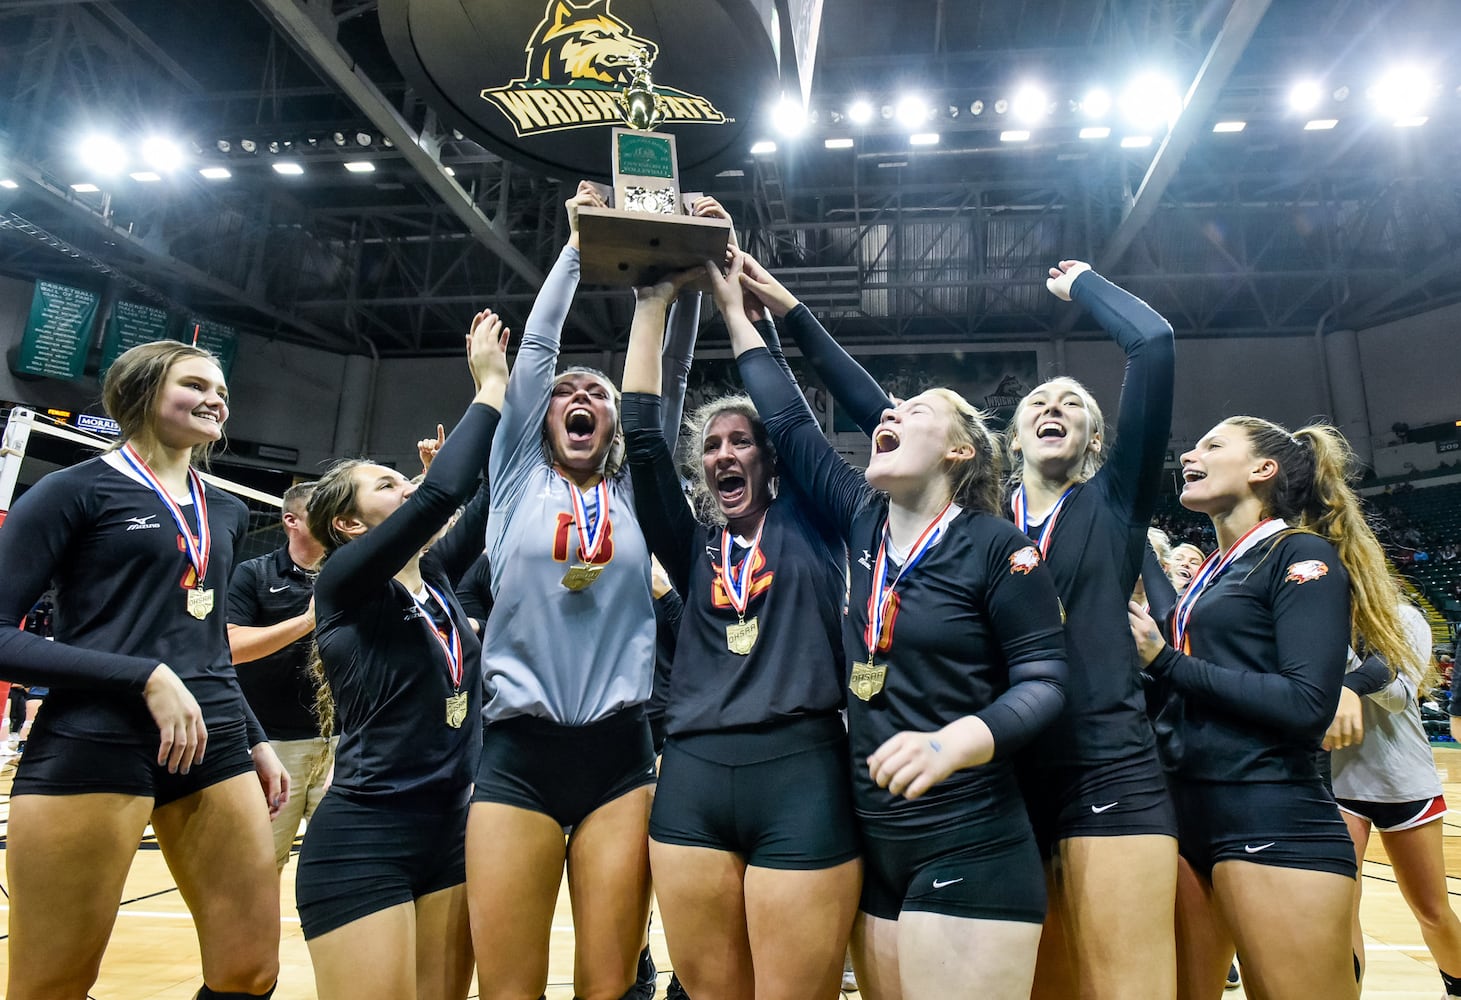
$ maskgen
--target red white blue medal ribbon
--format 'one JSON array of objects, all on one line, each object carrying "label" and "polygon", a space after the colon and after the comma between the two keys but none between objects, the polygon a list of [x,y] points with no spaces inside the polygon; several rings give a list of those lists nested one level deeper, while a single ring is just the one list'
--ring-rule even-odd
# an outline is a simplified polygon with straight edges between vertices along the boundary
[{"label": "red white blue medal ribbon", "polygon": [[896,587],[904,575],[911,571],[942,535],[945,525],[944,518],[953,502],[949,503],[923,531],[912,547],[906,560],[890,585],[886,580],[887,552],[889,544],[889,529],[885,522],[880,544],[872,569],[872,579],[868,607],[868,622],[864,636],[870,661],[874,659],[886,614]]},{"label": "red white blue medal ribbon", "polygon": [[[1072,486],[1066,490],[1048,514],[1036,542],[1042,557],[1048,556],[1048,551],[1056,522],[1063,506],[1076,487]],[[1013,492],[1011,505],[1014,521],[1021,532],[1029,536],[1032,527],[1027,520],[1027,504],[1024,487],[1020,486]]]},{"label": "red white blue medal ribbon", "polygon": [[569,490],[579,542],[578,558],[582,564],[592,564],[598,555],[607,536],[607,529],[610,521],[609,506],[609,491],[607,482],[602,480],[592,488],[594,499],[593,509],[591,514],[583,494],[571,481],[565,479]]},{"label": "red white blue medal ribbon", "polygon": [[445,635],[436,625],[434,618],[424,603],[413,594],[409,595],[421,611],[428,628],[441,648],[446,659],[449,674],[454,690],[459,690],[462,683],[464,664],[464,658],[459,633],[451,613],[450,606],[438,591],[423,582],[423,587],[438,604],[444,613],[447,623]]},{"label": "red white blue medal ribbon", "polygon": [[208,518],[204,484],[195,469],[188,467],[189,494],[197,516],[198,534],[194,535],[178,505],[130,443],[125,443],[119,451],[121,458],[149,487],[168,510],[185,544],[187,555],[197,577],[197,586],[201,588],[205,579],[211,552],[211,533]]},{"label": "red white blue medal ribbon", "polygon": [[1174,648],[1187,653],[1186,638],[1188,624],[1196,604],[1205,589],[1227,570],[1233,562],[1262,541],[1288,528],[1287,524],[1280,518],[1270,518],[1260,522],[1244,534],[1225,552],[1215,552],[1207,558],[1194,576],[1188,588],[1178,600],[1172,614],[1172,636]]},{"label": "red white blue medal ribbon", "polygon": [[737,574],[733,569],[731,562],[733,542],[731,531],[727,528],[723,529],[722,546],[721,578],[727,597],[740,618],[744,620],[750,597],[750,583],[754,563],[758,555],[760,543],[765,524],[764,517]]}]

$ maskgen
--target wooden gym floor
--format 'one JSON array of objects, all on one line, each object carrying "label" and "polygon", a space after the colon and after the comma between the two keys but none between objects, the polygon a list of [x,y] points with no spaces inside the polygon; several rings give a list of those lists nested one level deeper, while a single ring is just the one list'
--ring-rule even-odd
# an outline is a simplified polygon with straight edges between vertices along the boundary
[{"label": "wooden gym floor", "polygon": [[[190,919],[156,847],[144,843],[133,865],[99,981],[90,994],[97,1000],[189,1000],[201,984],[198,953]],[[1367,1000],[1435,1000],[1440,994],[1440,982],[1413,918],[1400,896],[1379,838],[1372,838],[1366,861],[1362,910],[1368,953],[1368,967],[1364,995]],[[275,1000],[315,1000],[315,991],[309,959],[293,906],[294,862],[283,872],[283,918],[280,981]],[[1453,904],[1461,907],[1461,754],[1461,749],[1437,748],[1436,759],[1452,809],[1444,821],[1446,863]],[[561,895],[556,916],[547,997],[551,1000],[570,1000],[573,946],[571,918],[566,887]],[[668,983],[670,963],[658,925],[651,934],[651,946],[661,972],[658,997]],[[0,831],[7,815],[12,763],[6,763],[0,773]],[[8,928],[8,908],[0,900],[0,937]],[[9,956],[0,950],[0,976],[6,968]],[[1243,992],[1234,990],[1224,997],[1239,1000]]]}]

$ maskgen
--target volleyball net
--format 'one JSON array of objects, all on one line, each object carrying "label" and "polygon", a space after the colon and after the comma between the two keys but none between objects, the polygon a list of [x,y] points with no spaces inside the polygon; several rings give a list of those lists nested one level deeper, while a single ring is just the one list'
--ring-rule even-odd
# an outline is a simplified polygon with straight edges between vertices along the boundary
[{"label": "volleyball net", "polygon": [[[34,407],[15,405],[0,410],[5,422],[3,436],[0,440],[0,525],[21,483],[33,483],[48,472],[81,461],[112,446],[114,438],[73,426]],[[235,555],[235,563],[274,550],[282,544],[284,538],[280,522],[282,497],[200,470],[200,474],[206,482],[235,496],[246,504],[249,511],[249,529],[243,545]],[[45,447],[42,443],[59,442],[63,448]]]}]

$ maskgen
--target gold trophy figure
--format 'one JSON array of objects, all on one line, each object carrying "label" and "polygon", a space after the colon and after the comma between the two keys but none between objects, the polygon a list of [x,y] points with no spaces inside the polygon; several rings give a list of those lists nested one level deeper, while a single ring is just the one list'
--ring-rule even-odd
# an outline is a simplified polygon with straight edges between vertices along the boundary
[{"label": "gold trophy figure", "polygon": [[612,128],[612,209],[583,208],[579,213],[583,281],[592,283],[639,286],[650,284],[665,275],[723,257],[730,237],[730,224],[724,220],[688,216],[680,188],[674,136],[652,131],[662,118],[661,98],[655,93],[649,61],[642,50],[635,55],[628,82],[617,102],[627,127]]}]

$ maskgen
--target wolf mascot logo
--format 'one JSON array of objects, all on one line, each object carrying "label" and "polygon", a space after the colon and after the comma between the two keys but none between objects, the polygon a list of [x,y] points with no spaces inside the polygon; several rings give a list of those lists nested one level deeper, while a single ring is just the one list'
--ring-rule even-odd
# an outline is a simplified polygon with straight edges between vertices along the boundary
[{"label": "wolf mascot logo", "polygon": [[569,86],[588,79],[605,84],[628,84],[628,71],[636,54],[642,54],[646,63],[652,65],[659,49],[652,41],[634,35],[629,25],[609,12],[607,0],[596,0],[584,6],[577,6],[565,0],[558,0],[552,4],[528,45],[528,57],[524,80],[534,80],[553,86]]},{"label": "wolf mascot logo", "polygon": [[[632,27],[610,11],[610,0],[591,0],[583,5],[566,0],[550,0],[544,15],[525,47],[526,65],[523,76],[503,86],[483,89],[480,96],[498,108],[511,122],[518,137],[573,128],[624,124],[616,99],[621,88],[629,82],[629,72],[637,55],[651,66],[658,55],[658,44],[635,34]],[[719,124],[731,122],[706,98],[656,83],[655,91],[660,98],[664,124]]]}]

